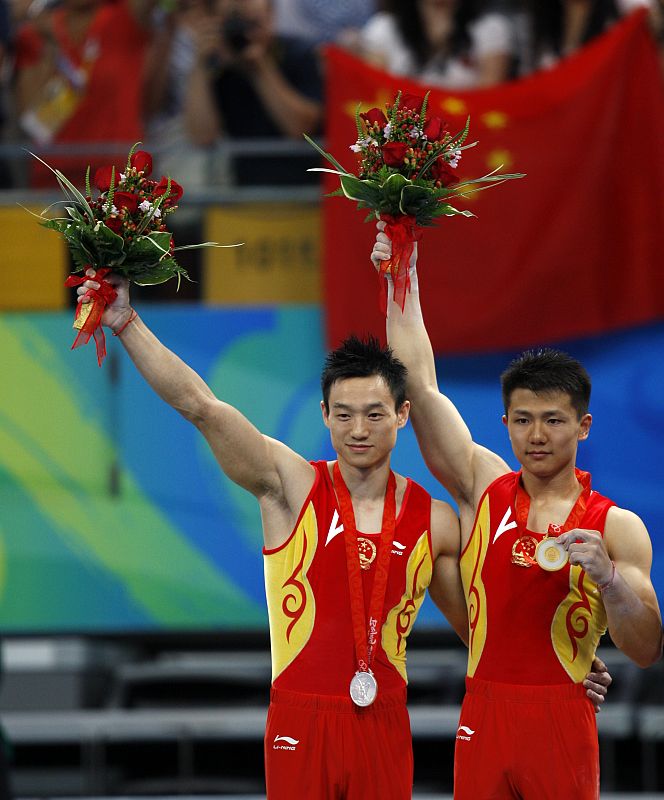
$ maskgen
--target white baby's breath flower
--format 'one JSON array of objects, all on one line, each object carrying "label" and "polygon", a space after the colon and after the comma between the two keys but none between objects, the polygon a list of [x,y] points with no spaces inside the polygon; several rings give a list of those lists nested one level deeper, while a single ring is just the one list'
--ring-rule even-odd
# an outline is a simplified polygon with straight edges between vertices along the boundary
[{"label": "white baby's breath flower", "polygon": [[139,204],[138,209],[144,212],[148,212],[151,210],[152,206],[148,200],[144,200]]},{"label": "white baby's breath flower", "polygon": [[157,208],[154,212],[154,217],[156,218],[160,218],[162,215],[161,209]]},{"label": "white baby's breath flower", "polygon": [[423,135],[421,130],[418,126],[413,126],[409,132],[410,138],[415,139],[416,139]]},{"label": "white baby's breath flower", "polygon": [[462,151],[458,149],[453,152],[453,153],[449,161],[449,163],[452,168],[456,168],[462,156]]},{"label": "white baby's breath flower", "polygon": [[357,153],[362,151],[362,145],[358,143],[357,143],[350,146],[351,151]]},{"label": "white baby's breath flower", "polygon": [[389,140],[391,132],[391,122],[389,122],[384,126],[383,131],[383,133],[387,141],[388,140]]}]

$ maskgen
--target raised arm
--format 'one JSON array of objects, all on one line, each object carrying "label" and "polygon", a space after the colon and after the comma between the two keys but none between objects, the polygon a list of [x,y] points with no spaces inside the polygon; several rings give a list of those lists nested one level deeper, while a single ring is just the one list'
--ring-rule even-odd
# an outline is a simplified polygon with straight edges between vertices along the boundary
[{"label": "raised arm", "polygon": [[603,539],[595,530],[575,529],[557,537],[569,550],[570,563],[580,565],[598,585],[606,612],[609,632],[615,645],[641,667],[648,667],[662,656],[662,621],[657,599],[650,577],[652,558],[652,547],[646,527],[639,517],[626,509],[615,507],[608,511]]},{"label": "raised arm", "polygon": [[[411,417],[420,448],[429,469],[460,505],[461,514],[464,506],[473,507],[486,487],[493,479],[510,470],[504,461],[495,454],[474,443],[470,432],[462,417],[450,399],[439,391],[433,353],[422,315],[416,267],[417,249],[416,243],[411,265],[411,290],[407,295],[404,311],[392,301],[392,282],[388,278],[388,303],[387,336],[389,344],[408,370],[407,392],[411,405]],[[378,222],[379,231],[372,255],[373,264],[391,257],[391,241],[383,231],[384,223]]]},{"label": "raised arm", "polygon": [[[232,480],[256,496],[263,511],[265,539],[268,547],[277,547],[287,538],[314,480],[314,469],[308,462],[285,445],[260,433],[236,408],[218,399],[199,375],[159,341],[131,307],[127,281],[111,274],[107,279],[117,291],[119,297],[104,311],[103,324],[118,333],[121,341],[140,373],[159,396],[198,428],[206,439],[224,473]],[[82,298],[87,289],[99,287],[89,270],[90,279],[78,289]]]}]

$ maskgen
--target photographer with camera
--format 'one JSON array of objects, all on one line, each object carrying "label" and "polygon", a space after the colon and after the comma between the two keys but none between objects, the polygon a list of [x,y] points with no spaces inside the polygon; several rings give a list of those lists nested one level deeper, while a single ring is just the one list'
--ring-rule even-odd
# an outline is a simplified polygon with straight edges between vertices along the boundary
[{"label": "photographer with camera", "polygon": [[[187,131],[194,145],[210,147],[223,137],[237,139],[262,138],[290,138],[301,142],[302,133],[317,133],[322,117],[322,80],[317,52],[308,44],[296,39],[277,36],[273,28],[273,8],[270,0],[217,0],[212,9],[199,14],[195,22],[190,24],[195,50],[195,62],[190,72],[184,103],[184,115]],[[239,185],[304,183],[312,177],[305,171],[317,161],[310,156],[250,155],[233,158],[234,181]]]}]

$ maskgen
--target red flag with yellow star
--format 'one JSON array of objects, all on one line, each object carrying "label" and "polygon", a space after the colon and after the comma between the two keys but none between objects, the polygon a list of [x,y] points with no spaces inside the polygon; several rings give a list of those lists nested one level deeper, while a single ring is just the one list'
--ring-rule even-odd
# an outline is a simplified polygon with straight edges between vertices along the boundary
[{"label": "red flag with yellow star", "polygon": [[[419,244],[419,277],[425,320],[436,352],[467,352],[513,348],[606,332],[664,316],[664,272],[661,261],[664,245],[664,91],[657,54],[643,12],[636,12],[578,53],[546,72],[488,89],[460,93],[431,88],[429,111],[447,119],[452,133],[462,129],[468,114],[472,118],[469,140],[480,144],[466,151],[457,171],[462,180],[501,166],[504,172],[526,172],[528,177],[474,194],[456,207],[470,209],[478,218],[443,217],[434,228],[426,228]],[[343,197],[324,200],[324,298],[328,343],[334,347],[352,331],[382,334],[385,322],[379,310],[377,278],[369,258],[376,230],[373,224],[361,224],[365,214]],[[376,70],[339,49],[329,48],[327,56],[327,115],[326,148],[351,172],[355,172],[356,158],[349,148],[356,138],[354,115],[359,103],[364,111],[390,103],[398,90],[423,95],[428,87]],[[325,188],[331,192],[339,182],[327,174]]]}]

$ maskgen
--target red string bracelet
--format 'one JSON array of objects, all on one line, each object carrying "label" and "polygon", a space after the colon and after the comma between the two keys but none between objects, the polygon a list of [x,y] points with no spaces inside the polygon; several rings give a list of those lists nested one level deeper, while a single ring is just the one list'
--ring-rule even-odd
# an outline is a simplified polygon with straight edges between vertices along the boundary
[{"label": "red string bracelet", "polygon": [[612,559],[612,573],[610,579],[606,582],[602,584],[598,584],[597,587],[600,593],[610,587],[613,583],[615,578],[616,570],[615,563]]},{"label": "red string bracelet", "polygon": [[128,325],[136,319],[138,315],[136,311],[132,309],[132,314],[118,330],[113,332],[113,336],[119,336],[125,329]]}]

